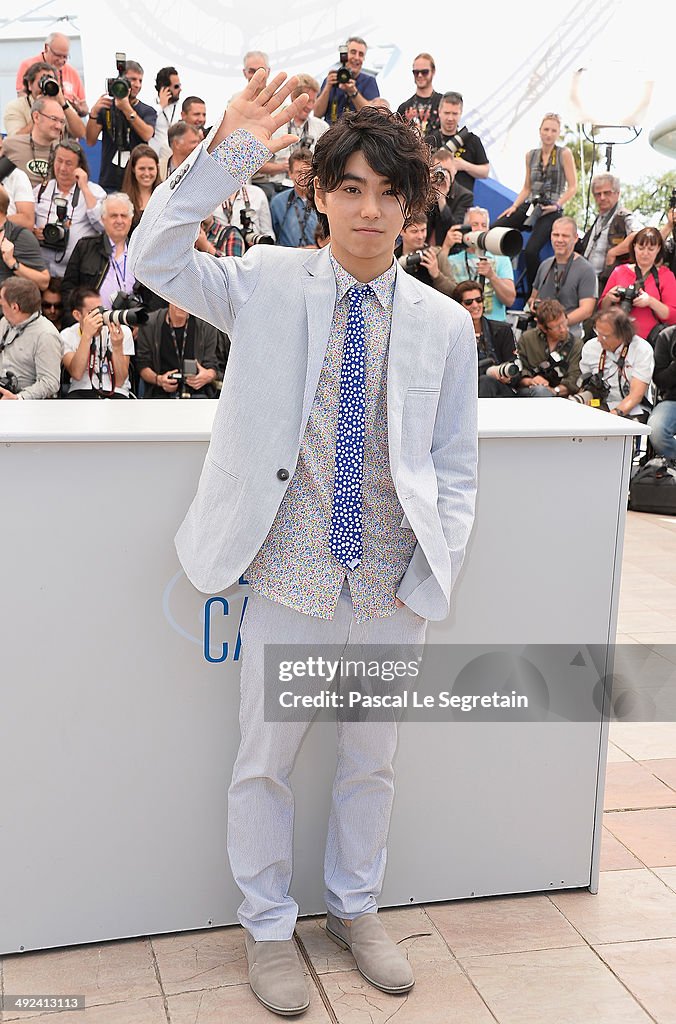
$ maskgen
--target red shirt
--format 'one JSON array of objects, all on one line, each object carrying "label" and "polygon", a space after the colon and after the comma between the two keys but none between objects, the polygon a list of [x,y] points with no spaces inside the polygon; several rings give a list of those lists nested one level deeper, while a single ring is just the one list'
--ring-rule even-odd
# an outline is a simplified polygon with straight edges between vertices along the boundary
[{"label": "red shirt", "polygon": [[[85,99],[84,88],[78,73],[70,64],[66,63],[61,69],[57,69],[61,81],[63,94],[66,100],[76,99],[81,101]],[[36,56],[26,59],[20,65],[17,73],[16,84],[17,92],[25,92],[23,78],[27,70],[33,63],[40,62],[50,63],[45,57],[44,52]]]},{"label": "red shirt", "polygon": [[[643,291],[666,304],[670,312],[664,321],[658,320],[650,307],[641,307],[633,306],[631,316],[634,323],[636,334],[642,338],[647,339],[650,330],[658,324],[670,325],[676,323],[676,279],[671,271],[662,265],[657,268],[659,284],[659,290],[651,271],[644,280]],[[614,287],[626,287],[636,281],[636,270],[633,264],[626,264],[615,268],[609,278],[601,297],[602,300]]]}]

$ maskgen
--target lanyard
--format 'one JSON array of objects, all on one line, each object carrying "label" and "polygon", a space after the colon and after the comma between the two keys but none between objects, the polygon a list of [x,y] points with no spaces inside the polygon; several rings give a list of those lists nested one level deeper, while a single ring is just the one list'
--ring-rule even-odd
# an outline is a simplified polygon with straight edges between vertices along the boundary
[{"label": "lanyard", "polygon": [[169,331],[178,362],[178,369],[182,372],[183,361],[187,338],[189,316],[182,328],[177,329],[183,332],[182,335],[180,351],[177,338],[176,329],[169,319],[165,318]]},{"label": "lanyard", "polygon": [[552,273],[554,273],[554,284],[556,297],[558,298],[560,292],[564,285],[575,257],[574,253],[568,260],[562,273],[559,269],[555,257],[546,275],[544,285]]},{"label": "lanyard", "polygon": [[110,265],[114,272],[120,291],[125,291],[126,274],[127,264],[127,249],[125,244],[125,249],[123,261],[122,277],[120,277],[120,270],[119,265],[114,255],[114,250],[111,254],[110,259]]},{"label": "lanyard", "polygon": [[241,192],[245,206],[249,207],[250,203],[248,193],[246,187],[242,186],[232,197],[221,204],[223,212],[227,215],[227,224],[232,224],[232,216],[234,204]]},{"label": "lanyard", "polygon": [[[37,312],[20,324],[15,326],[8,323],[8,325],[0,341],[0,354],[20,337],[29,325],[37,319],[39,314]],[[9,340],[7,340],[11,332],[14,336]]]},{"label": "lanyard", "polygon": [[[43,187],[46,185],[50,178],[55,154],[54,147],[50,146],[49,156],[47,162],[47,170],[41,176],[41,183]],[[36,152],[35,145],[31,131],[29,135],[29,140],[34,166],[37,164],[37,161],[43,162],[42,158],[38,157]]]}]

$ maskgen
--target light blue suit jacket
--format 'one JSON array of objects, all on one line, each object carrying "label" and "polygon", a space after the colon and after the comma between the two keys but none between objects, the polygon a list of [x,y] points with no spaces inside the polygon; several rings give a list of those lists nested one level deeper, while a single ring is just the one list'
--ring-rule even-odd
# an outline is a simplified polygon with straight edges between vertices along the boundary
[{"label": "light blue suit jacket", "polygon": [[[334,311],[336,287],[327,249],[312,251],[256,245],[242,258],[217,258],[195,251],[199,222],[240,185],[200,146],[152,197],[133,236],[128,259],[135,276],[154,291],[231,336],[228,366],[198,491],[176,538],[178,555],[189,579],[203,592],[218,592],[236,581],[250,563],[266,537],[294,471],[325,354]],[[388,362],[387,399],[390,468],[407,526],[414,530],[418,543],[397,596],[422,617],[440,620],[448,615],[451,590],[461,565],[474,516],[477,450],[477,365],[475,337],[470,316],[458,304],[397,269]]]}]

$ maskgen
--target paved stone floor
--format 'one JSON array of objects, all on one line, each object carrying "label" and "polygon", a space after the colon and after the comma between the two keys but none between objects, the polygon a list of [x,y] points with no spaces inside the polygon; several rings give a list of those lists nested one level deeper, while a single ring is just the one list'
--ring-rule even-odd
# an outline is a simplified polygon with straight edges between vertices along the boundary
[{"label": "paved stone floor", "polygon": [[[408,951],[418,983],[407,997],[386,996],[369,986],[354,968],[352,958],[325,937],[322,918],[301,921],[296,932],[312,990],[311,1006],[302,1021],[347,1024],[537,1024],[676,1024],[676,723],[611,725],[599,894],[577,891],[457,901],[381,912],[388,931]],[[5,1013],[1,1020],[30,1020],[32,1024],[266,1024],[277,1019],[256,1002],[248,989],[242,932],[236,927],[6,956],[0,962],[0,981],[4,992],[82,993],[88,1002],[86,1011],[36,1015]],[[618,640],[659,647],[664,657],[676,650],[676,519],[630,514],[626,533]]]}]

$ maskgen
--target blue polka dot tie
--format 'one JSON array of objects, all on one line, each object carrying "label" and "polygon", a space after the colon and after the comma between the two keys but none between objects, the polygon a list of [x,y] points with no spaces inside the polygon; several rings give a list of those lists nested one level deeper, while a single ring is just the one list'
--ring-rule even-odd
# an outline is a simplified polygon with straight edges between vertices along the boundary
[{"label": "blue polka dot tie", "polygon": [[329,549],[340,563],[350,569],[355,569],[361,562],[363,555],[362,524],[362,488],[364,453],[365,407],[365,329],[362,303],[365,295],[370,289],[368,285],[353,285],[349,291],[349,311],[343,349],[340,382],[340,396],[336,440],[334,491],[329,539]]}]

